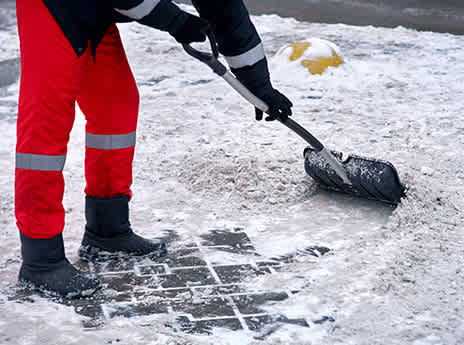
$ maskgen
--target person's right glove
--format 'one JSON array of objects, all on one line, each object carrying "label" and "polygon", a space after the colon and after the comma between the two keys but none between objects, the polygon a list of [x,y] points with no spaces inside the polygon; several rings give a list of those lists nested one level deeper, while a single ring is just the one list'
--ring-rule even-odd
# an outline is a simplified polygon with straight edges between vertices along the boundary
[{"label": "person's right glove", "polygon": [[187,13],[188,17],[184,24],[177,29],[179,30],[169,33],[180,43],[185,44],[189,44],[193,42],[204,42],[206,39],[206,34],[210,29],[209,22],[197,16],[192,15]]},{"label": "person's right glove", "polygon": [[[264,119],[267,121],[271,121],[279,119],[284,123],[292,113],[293,104],[288,98],[273,87],[271,83],[266,57],[253,65],[240,68],[232,68],[232,71],[239,81],[245,85],[252,93],[267,104],[269,108],[267,112],[268,116]],[[259,109],[255,108],[256,120],[260,121],[263,117],[263,112]]]}]

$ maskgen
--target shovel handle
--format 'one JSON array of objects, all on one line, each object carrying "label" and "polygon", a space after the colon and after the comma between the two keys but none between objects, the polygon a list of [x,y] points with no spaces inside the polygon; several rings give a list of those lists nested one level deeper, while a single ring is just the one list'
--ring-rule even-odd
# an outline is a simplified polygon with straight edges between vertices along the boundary
[{"label": "shovel handle", "polygon": [[208,30],[206,33],[211,47],[211,52],[200,51],[194,48],[189,44],[182,43],[182,45],[185,51],[191,56],[204,63],[210,67],[213,71],[215,73],[222,77],[227,72],[227,68],[223,64],[219,62],[218,57],[219,57],[219,53],[216,40],[214,35],[212,31]]}]

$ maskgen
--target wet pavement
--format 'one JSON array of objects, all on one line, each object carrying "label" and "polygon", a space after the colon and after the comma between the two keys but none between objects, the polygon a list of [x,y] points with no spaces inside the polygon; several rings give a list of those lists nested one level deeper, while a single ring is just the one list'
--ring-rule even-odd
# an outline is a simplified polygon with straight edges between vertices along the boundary
[{"label": "wet pavement", "polygon": [[[392,27],[403,26],[420,30],[464,34],[464,2],[460,0],[392,0],[388,1],[376,0],[288,0],[284,1],[278,0],[244,0],[251,13],[258,14],[270,14],[274,13],[284,17],[293,17],[299,20],[314,22],[333,23],[342,23],[354,25],[370,25]],[[0,9],[14,9],[15,0],[0,0]],[[8,20],[0,13],[0,28]],[[191,0],[178,0],[183,3],[191,3]]]},{"label": "wet pavement", "polygon": [[[244,0],[250,11],[255,14],[266,14],[275,13],[285,17],[292,17],[305,21],[329,23],[342,23],[354,25],[370,25],[390,27],[401,26],[422,30],[460,34],[464,34],[464,2],[460,0],[392,0],[388,1],[376,0],[288,0],[284,1],[278,0]],[[14,0],[0,0],[0,9],[14,8]],[[5,20],[0,14],[0,27]],[[178,2],[191,3],[190,0],[181,0]]]},{"label": "wet pavement", "polygon": [[9,25],[13,24],[15,21],[14,17],[15,15],[15,1],[13,0],[0,0],[0,30],[3,29]]},{"label": "wet pavement", "polygon": [[[354,25],[369,25],[390,27],[403,26],[420,30],[443,32],[448,32],[456,34],[464,34],[464,1],[460,0],[391,0],[387,1],[377,0],[288,0],[284,1],[278,0],[244,0],[251,13],[258,14],[270,14],[275,13],[285,17],[292,17],[304,21],[328,23],[342,23]],[[189,3],[189,0],[181,0],[180,2]]]},{"label": "wet pavement", "polygon": [[0,89],[16,82],[19,77],[20,69],[20,58],[14,58],[0,61]]}]

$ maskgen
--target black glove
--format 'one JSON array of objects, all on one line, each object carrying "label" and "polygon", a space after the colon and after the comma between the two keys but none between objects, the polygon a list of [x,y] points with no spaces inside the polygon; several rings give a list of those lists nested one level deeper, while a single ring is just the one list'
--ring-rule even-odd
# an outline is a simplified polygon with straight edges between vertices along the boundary
[{"label": "black glove", "polygon": [[[264,119],[267,121],[271,121],[279,119],[284,123],[292,113],[291,107],[293,107],[292,102],[285,96],[278,91],[272,88],[270,93],[266,95],[263,95],[259,98],[267,104],[269,108],[267,112],[268,116]],[[263,117],[263,111],[255,107],[256,120],[261,121]]]},{"label": "black glove", "polygon": [[210,30],[210,26],[208,21],[194,15],[188,14],[188,17],[184,24],[174,32],[170,33],[179,43],[185,44],[189,44],[193,42],[204,42],[206,39],[206,33]]},{"label": "black glove", "polygon": [[[241,82],[256,96],[267,104],[269,108],[267,112],[268,116],[264,119],[267,121],[272,121],[278,119],[284,122],[292,115],[291,107],[293,106],[292,102],[285,96],[275,89],[273,87],[271,83],[266,59],[264,58],[253,65],[240,68],[231,69],[232,71],[240,82]],[[260,121],[263,117],[263,112],[255,108],[256,120]]]}]

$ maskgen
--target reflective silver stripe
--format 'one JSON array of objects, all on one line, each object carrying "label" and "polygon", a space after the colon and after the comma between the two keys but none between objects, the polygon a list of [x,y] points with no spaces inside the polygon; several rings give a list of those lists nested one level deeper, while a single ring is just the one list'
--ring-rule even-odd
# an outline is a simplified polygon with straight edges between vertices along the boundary
[{"label": "reflective silver stripe", "polygon": [[98,135],[94,134],[86,133],[86,146],[89,148],[101,149],[106,150],[118,149],[129,148],[135,146],[136,142],[136,133],[135,131],[128,134],[116,135]]},{"label": "reflective silver stripe", "polygon": [[143,0],[140,4],[132,8],[127,10],[119,9],[115,8],[116,11],[124,15],[133,19],[139,20],[148,15],[156,6],[160,1],[161,0]]},{"label": "reflective silver stripe", "polygon": [[225,56],[225,58],[231,68],[239,68],[252,65],[261,60],[265,57],[263,43],[259,43],[258,45],[251,49],[246,52],[236,56]]},{"label": "reflective silver stripe", "polygon": [[32,154],[16,153],[16,168],[21,169],[35,170],[44,171],[62,171],[65,165],[66,155],[58,156],[46,155]]}]

